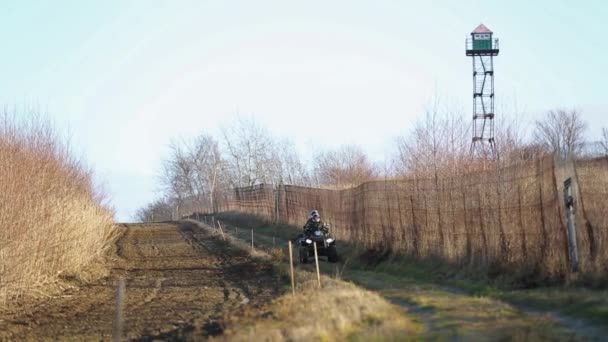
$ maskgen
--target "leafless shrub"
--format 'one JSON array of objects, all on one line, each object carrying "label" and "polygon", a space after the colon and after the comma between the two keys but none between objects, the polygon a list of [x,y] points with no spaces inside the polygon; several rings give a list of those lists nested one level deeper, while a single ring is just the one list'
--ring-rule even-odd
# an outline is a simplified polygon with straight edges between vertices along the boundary
[{"label": "leafless shrub", "polygon": [[415,175],[420,178],[446,172],[455,173],[466,157],[470,145],[469,122],[465,123],[460,113],[441,109],[439,100],[437,97],[432,104],[427,108],[422,119],[416,122],[408,135],[398,137],[396,141],[397,152],[394,158],[397,174],[404,175]]},{"label": "leafless shrub", "polygon": [[319,153],[315,158],[314,165],[314,172],[321,185],[337,188],[341,188],[357,186],[366,181],[373,179],[376,175],[376,171],[374,166],[360,147],[355,145],[344,145],[337,149]]},{"label": "leafless shrub", "polygon": [[602,135],[600,143],[602,148],[603,148],[605,154],[608,154],[608,128],[602,128]]},{"label": "leafless shrub", "polygon": [[537,143],[545,148],[546,151],[564,159],[571,155],[575,155],[579,152],[585,140],[586,123],[583,121],[579,112],[575,110],[570,110],[558,109],[547,112],[544,118],[536,122],[535,127],[534,136]]},{"label": "leafless shrub", "polygon": [[[393,164],[397,175],[420,178],[431,177],[437,178],[461,175],[468,172],[487,167],[487,163],[472,159],[470,154],[471,150],[470,122],[462,113],[442,104],[439,98],[435,97],[433,101],[427,108],[422,118],[414,124],[412,130],[396,139],[396,152],[393,157]],[[532,153],[535,157],[540,157],[534,151],[535,147],[526,143],[525,130],[516,112],[514,115],[501,115],[496,119],[495,138],[497,151],[500,161],[504,165],[526,158]]]},{"label": "leafless shrub", "polygon": [[140,222],[144,222],[167,221],[173,219],[174,210],[174,206],[164,199],[159,199],[140,209],[136,212],[136,219]]}]

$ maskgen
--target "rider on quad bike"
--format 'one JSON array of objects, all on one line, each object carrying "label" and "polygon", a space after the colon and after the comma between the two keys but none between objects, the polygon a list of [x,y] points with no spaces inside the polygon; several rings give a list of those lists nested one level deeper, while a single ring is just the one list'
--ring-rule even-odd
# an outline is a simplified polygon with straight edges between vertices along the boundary
[{"label": "rider on quad bike", "polygon": [[318,229],[323,231],[327,233],[328,229],[326,224],[322,222],[318,211],[314,210],[310,212],[310,217],[307,221],[303,227],[304,231],[308,229],[313,230],[313,231]]},{"label": "rider on quad bike", "polygon": [[300,250],[299,251],[301,263],[308,263],[308,257],[314,255],[313,244],[316,245],[319,255],[326,256],[329,262],[336,262],[338,258],[335,242],[335,238],[329,233],[329,225],[324,223],[321,219],[317,210],[312,210],[310,217],[303,228],[303,232],[299,237]]}]

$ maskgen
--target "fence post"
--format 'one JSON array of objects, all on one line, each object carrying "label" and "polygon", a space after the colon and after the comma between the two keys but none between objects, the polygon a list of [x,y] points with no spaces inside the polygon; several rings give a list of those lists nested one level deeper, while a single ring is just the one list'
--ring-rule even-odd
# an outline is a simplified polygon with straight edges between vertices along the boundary
[{"label": "fence post", "polygon": [[117,285],[116,291],[115,314],[113,325],[112,341],[118,342],[123,340],[123,327],[124,319],[123,312],[125,297],[125,282],[124,278],[120,278]]},{"label": "fence post", "polygon": [[414,202],[413,195],[410,195],[410,206],[411,210],[412,226],[413,234],[412,245],[414,252],[415,257],[420,257],[421,253],[420,254],[419,243],[418,228],[417,223],[414,206]]},{"label": "fence post", "polygon": [[464,185],[461,181],[462,205],[463,203],[463,216],[464,230],[466,242],[465,245],[467,262],[468,261],[471,265],[473,261],[472,258],[472,249],[471,232],[469,231],[468,220],[466,200],[467,200],[466,195],[466,191]]},{"label": "fence post", "polygon": [[539,209],[542,233],[542,239],[541,243],[539,247],[541,254],[541,263],[546,261],[546,255],[548,251],[547,245],[548,241],[548,235],[546,226],[545,215],[545,206],[544,201],[543,180],[544,172],[542,169],[542,165],[543,159],[539,159],[536,164],[537,164],[537,176],[539,199],[540,204]]},{"label": "fence post", "polygon": [[519,225],[521,229],[522,237],[521,243],[522,253],[522,257],[524,262],[527,262],[527,243],[526,228],[524,225],[522,215],[522,203],[521,188],[520,184],[517,185],[518,197],[518,207],[519,221]]},{"label": "fence post", "polygon": [[576,183],[577,191],[576,191],[579,204],[581,215],[586,233],[589,241],[589,245],[590,261],[595,262],[597,257],[598,247],[597,237],[591,224],[588,219],[585,207],[583,191],[577,169],[577,165],[575,157],[570,157],[572,160],[575,181]]},{"label": "fence post", "polygon": [[221,224],[221,223],[218,219],[217,223],[218,221],[218,224],[223,241],[224,239],[225,241],[225,237]]},{"label": "fence post", "polygon": [[288,242],[289,249],[290,267],[291,283],[292,289],[292,293],[295,297],[295,280],[294,273],[293,258],[293,254],[292,243],[290,239]]},{"label": "fence post", "polygon": [[564,199],[567,213],[568,231],[568,239],[569,253],[572,272],[577,272],[579,263],[578,256],[578,252],[576,235],[575,214],[575,203],[572,190],[572,180],[573,179],[569,178],[564,181]]},{"label": "fence post", "polygon": [[317,276],[318,284],[319,288],[321,288],[321,282],[319,265],[317,249],[316,244],[317,243],[313,242],[313,246],[315,259]]},{"label": "fence post", "polygon": [[478,208],[478,214],[479,224],[483,246],[481,253],[481,261],[485,267],[490,259],[487,237],[486,231],[484,223],[484,219],[482,201],[481,189],[479,186],[477,190]]},{"label": "fence post", "polygon": [[274,205],[275,217],[275,224],[279,224],[280,222],[280,213],[279,209],[280,197],[280,191],[281,183],[279,183],[279,185],[275,188],[277,189],[273,189],[275,197]]}]

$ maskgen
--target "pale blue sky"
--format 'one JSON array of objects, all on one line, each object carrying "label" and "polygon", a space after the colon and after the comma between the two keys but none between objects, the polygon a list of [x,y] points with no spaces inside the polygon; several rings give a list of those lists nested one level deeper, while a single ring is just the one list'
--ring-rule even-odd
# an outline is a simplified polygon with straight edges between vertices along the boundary
[{"label": "pale blue sky", "polygon": [[501,39],[501,52],[495,61],[497,105],[515,107],[531,122],[546,110],[557,107],[579,108],[590,125],[590,136],[597,137],[600,126],[608,126],[606,86],[608,51],[607,31],[608,5],[603,1],[227,1],[0,1],[0,104],[7,105],[33,103],[44,107],[61,128],[71,131],[73,143],[106,182],[120,220],[129,220],[136,209],[154,198],[160,161],[171,138],[191,136],[201,132],[214,133],[236,113],[252,114],[276,134],[293,138],[304,155],[314,148],[337,146],[342,143],[359,143],[378,161],[389,153],[394,136],[406,132],[432,96],[437,93],[463,111],[466,121],[471,117],[471,63],[464,53],[464,37],[482,21]]}]

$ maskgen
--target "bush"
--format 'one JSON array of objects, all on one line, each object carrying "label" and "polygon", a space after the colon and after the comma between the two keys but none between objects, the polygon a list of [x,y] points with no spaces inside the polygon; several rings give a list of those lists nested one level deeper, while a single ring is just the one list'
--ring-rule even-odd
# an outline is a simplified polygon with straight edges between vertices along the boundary
[{"label": "bush", "polygon": [[31,294],[34,289],[43,292],[61,276],[84,278],[84,268],[100,258],[109,245],[110,237],[114,234],[113,213],[102,204],[104,197],[93,185],[92,174],[74,155],[49,122],[38,118],[19,120],[11,115],[0,115],[0,304]]}]

